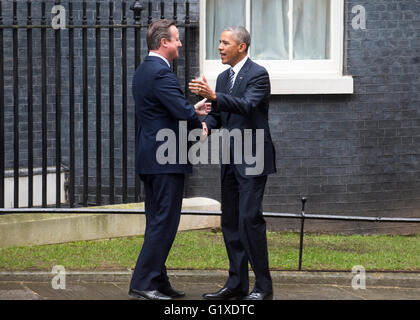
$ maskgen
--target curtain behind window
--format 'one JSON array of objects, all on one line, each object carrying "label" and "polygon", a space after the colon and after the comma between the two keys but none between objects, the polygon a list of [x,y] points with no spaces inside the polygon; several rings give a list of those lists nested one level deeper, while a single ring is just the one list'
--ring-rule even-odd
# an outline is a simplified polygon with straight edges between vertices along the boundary
[{"label": "curtain behind window", "polygon": [[220,56],[217,48],[219,44],[220,36],[224,29],[231,26],[245,26],[246,22],[245,17],[246,17],[245,12],[246,0],[208,0],[206,3],[206,59],[214,60],[218,60]]},{"label": "curtain behind window", "polygon": [[289,39],[288,34],[289,30],[288,21],[289,0],[252,0],[251,5],[251,39],[250,54],[251,58],[258,60],[281,60],[288,59],[289,55]]},{"label": "curtain behind window", "polygon": [[[251,38],[250,57],[257,60],[289,60],[289,21],[288,16],[289,0],[251,0]],[[306,59],[330,59],[330,0],[294,0],[293,11],[293,40],[294,44],[293,53],[293,59],[299,60]],[[206,0],[206,59],[217,61],[220,57],[217,49],[222,31],[229,26],[246,26],[246,0]]]},{"label": "curtain behind window", "polygon": [[293,10],[294,20],[294,59],[330,59],[330,0],[294,0],[294,6]]}]

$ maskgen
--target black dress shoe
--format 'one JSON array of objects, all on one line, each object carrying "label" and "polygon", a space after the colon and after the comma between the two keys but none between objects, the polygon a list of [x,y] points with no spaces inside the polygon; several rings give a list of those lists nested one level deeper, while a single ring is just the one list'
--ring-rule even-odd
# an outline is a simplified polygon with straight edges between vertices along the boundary
[{"label": "black dress shoe", "polygon": [[133,298],[137,298],[151,300],[172,300],[172,298],[156,290],[148,291],[141,291],[133,289],[129,289],[128,295]]},{"label": "black dress shoe", "polygon": [[158,291],[172,298],[180,298],[185,296],[185,292],[173,289],[172,287],[167,287],[169,288],[161,289]]},{"label": "black dress shoe", "polygon": [[225,300],[242,299],[244,296],[244,294],[236,290],[228,288],[222,288],[222,289],[215,293],[209,293],[203,294],[203,298],[209,300]]},{"label": "black dress shoe", "polygon": [[273,293],[255,292],[251,292],[251,293],[243,298],[243,300],[273,300]]}]

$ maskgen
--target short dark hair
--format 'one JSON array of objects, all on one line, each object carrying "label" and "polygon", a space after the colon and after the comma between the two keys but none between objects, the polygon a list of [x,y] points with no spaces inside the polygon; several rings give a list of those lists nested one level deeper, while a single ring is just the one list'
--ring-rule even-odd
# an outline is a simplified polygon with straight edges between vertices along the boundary
[{"label": "short dark hair", "polygon": [[165,38],[166,39],[170,40],[171,36],[169,30],[169,29],[173,24],[175,27],[176,23],[175,20],[162,19],[154,21],[151,25],[150,25],[148,29],[146,38],[147,44],[149,50],[156,50],[160,48],[161,39]]}]

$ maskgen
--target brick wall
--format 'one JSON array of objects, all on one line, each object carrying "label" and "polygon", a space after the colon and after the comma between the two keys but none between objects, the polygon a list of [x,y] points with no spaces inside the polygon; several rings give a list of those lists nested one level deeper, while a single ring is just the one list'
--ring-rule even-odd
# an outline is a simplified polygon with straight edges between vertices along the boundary
[{"label": "brick wall", "polygon": [[[115,203],[122,202],[123,183],[122,162],[123,153],[122,138],[122,31],[117,28],[114,32],[114,51],[115,149]],[[89,193],[88,202],[93,205],[96,200],[96,76],[95,29],[88,29],[88,104],[89,132],[88,136],[89,146]],[[83,103],[82,70],[82,31],[76,28],[74,41],[75,51],[75,127],[76,203],[82,203],[83,183]],[[103,203],[108,203],[109,185],[109,74],[108,29],[102,29],[101,38],[101,93],[102,115],[101,119],[102,155],[102,183]],[[5,106],[5,151],[6,169],[13,169],[13,60],[12,29],[5,29],[4,34]],[[26,30],[19,31],[19,151],[19,165],[23,168],[28,167],[27,96],[27,42]],[[41,70],[41,33],[39,28],[33,30],[33,87],[34,131],[32,135],[34,140],[34,167],[42,166]],[[134,161],[135,151],[134,103],[131,93],[131,83],[135,68],[134,45],[134,32],[131,27],[127,32],[127,75],[128,109],[128,201],[134,201],[135,187]],[[48,166],[55,166],[56,141],[55,136],[55,39],[53,29],[47,29],[47,74]],[[62,164],[69,167],[69,42],[68,31],[61,31],[61,76],[62,138]],[[192,30],[190,47],[191,63],[190,73],[192,77],[198,75],[199,63],[194,53],[198,51],[198,30]],[[12,1],[2,0],[3,25],[13,24]],[[82,25],[82,0],[72,0],[74,25]],[[32,1],[32,21],[34,25],[40,25],[42,16],[40,1]],[[18,20],[20,25],[27,25],[27,12],[26,1],[18,1]],[[180,83],[184,87],[185,53],[181,48],[178,63],[178,72]],[[87,1],[87,12],[88,24],[94,25],[96,17],[95,1]],[[121,24],[122,16],[122,0],[114,0],[114,24]],[[101,1],[101,24],[108,24],[109,18],[108,2]],[[190,10],[190,20],[198,21],[199,1],[191,1]],[[141,59],[147,55],[147,48],[145,36],[146,27],[141,30]],[[52,18],[51,9],[56,1],[50,0],[46,2],[46,21],[49,26]],[[133,11],[129,8],[134,1],[126,1],[127,24],[134,24]],[[152,1],[153,20],[160,17],[160,1]],[[173,18],[173,1],[165,1],[165,17]],[[178,21],[183,21],[185,16],[185,7],[183,2],[178,5],[177,13]],[[147,2],[142,1],[144,8],[141,22],[147,27],[148,11]],[[66,9],[67,25],[69,16],[68,1],[60,1]],[[184,36],[184,29],[180,28],[181,40]]]},{"label": "brick wall", "polygon": [[[300,212],[300,196],[308,196],[307,212],[375,216],[420,216],[420,79],[420,0],[346,0],[345,5],[345,73],[353,76],[355,93],[351,95],[272,95],[270,107],[270,126],[277,153],[277,174],[269,176],[264,202],[264,211],[287,212]],[[220,200],[220,167],[216,165],[197,165],[188,180],[185,196],[205,196]],[[312,222],[306,224],[308,230],[319,231],[368,233],[373,232],[409,233],[420,230],[419,226],[362,223]],[[121,56],[116,54],[115,66],[116,138],[115,154],[116,200],[121,201],[122,176],[121,172],[122,146],[120,141],[122,121],[118,104],[121,100]],[[90,199],[94,201],[95,173],[95,123],[94,36],[92,30],[89,35],[90,97],[91,158],[89,174],[92,195]],[[11,46],[5,46],[6,122],[6,154],[10,168],[13,160],[12,108],[13,102],[11,76]],[[103,34],[103,125],[103,192],[107,194],[106,185],[108,180],[107,91],[107,30]],[[51,32],[49,38],[49,117],[49,146],[50,164],[54,163],[55,148],[54,137],[54,38]],[[63,162],[68,162],[67,124],[68,114],[66,107],[68,90],[66,50],[67,36],[65,31],[62,36],[63,50],[62,88],[63,100]],[[76,88],[77,149],[76,153],[78,170],[77,183],[81,186],[82,151],[81,146],[81,86]],[[25,121],[26,82],[25,73],[25,33],[21,31],[20,66],[21,118]],[[129,123],[129,200],[133,200],[134,188],[134,122]],[[356,5],[364,5],[367,16],[366,30],[353,30],[351,20],[355,15],[350,10]],[[198,29],[193,34],[191,45],[191,76],[198,75]],[[297,221],[270,219],[268,223],[269,229],[297,229]],[[128,84],[134,71],[134,43],[129,32],[128,58]],[[33,69],[36,86],[35,108],[39,108],[39,59]],[[22,126],[21,135],[21,166],[26,166],[25,147],[27,133]],[[35,114],[35,148],[40,149],[40,114]],[[3,1],[4,24],[11,23],[11,1]],[[191,19],[199,19],[199,0],[191,1]],[[180,84],[184,83],[184,54],[182,50],[179,65]],[[23,1],[19,6],[19,17],[25,21],[26,10]],[[76,35],[77,56],[81,58],[81,35]],[[116,1],[114,20],[120,21],[120,1]],[[94,22],[94,3],[89,1],[89,19]],[[159,17],[159,1],[153,1],[154,18]],[[34,5],[33,19],[38,22],[40,15],[38,6]],[[171,1],[165,1],[167,17],[172,15]],[[133,103],[129,89],[129,119],[132,119]],[[81,1],[75,1],[74,9],[80,19]],[[184,19],[183,4],[178,9],[178,20]],[[116,30],[116,49],[121,47],[120,36]],[[102,22],[108,21],[107,10],[104,8]],[[128,10],[127,18],[132,22],[132,11]],[[76,77],[76,83],[81,83],[81,72]],[[51,9],[53,1],[48,1],[47,11]],[[11,33],[4,32],[10,44]],[[141,20],[147,21],[146,9]],[[34,46],[34,56],[41,48]],[[39,37],[34,30],[34,38]]]},{"label": "brick wall", "polygon": [[[277,154],[277,174],[269,176],[264,199],[264,211],[300,213],[302,196],[308,197],[307,212],[347,215],[420,217],[420,1],[407,1],[354,0],[345,2],[345,72],[354,77],[354,95],[274,95],[271,99],[269,119]],[[308,222],[306,224],[308,230],[319,231],[368,233],[373,232],[385,232],[408,233],[419,231],[420,227],[392,224],[325,222]],[[194,175],[190,180],[190,195],[210,195],[220,200],[218,169],[211,166],[195,167]],[[367,21],[366,30],[353,30],[350,20],[356,15],[350,11],[354,5],[363,5],[366,10]],[[292,220],[270,219],[268,224],[271,229],[297,229],[299,223]],[[206,178],[210,183],[202,183]]]}]

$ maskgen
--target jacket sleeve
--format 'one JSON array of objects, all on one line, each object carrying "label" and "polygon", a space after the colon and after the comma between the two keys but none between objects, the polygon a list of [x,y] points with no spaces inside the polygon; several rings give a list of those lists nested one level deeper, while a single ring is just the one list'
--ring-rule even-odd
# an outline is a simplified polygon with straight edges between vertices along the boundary
[{"label": "jacket sleeve", "polygon": [[[204,122],[205,122],[207,126],[209,131],[209,136],[211,133],[211,129],[217,129],[221,128],[222,125],[221,120],[221,116],[219,111],[216,111],[217,106],[217,102],[212,102],[212,109],[209,114],[205,117]],[[216,92],[217,92],[220,86],[220,81],[221,75],[219,75],[217,80],[216,83]]]},{"label": "jacket sleeve", "polygon": [[245,91],[242,97],[235,97],[225,93],[218,92],[216,91],[217,98],[217,102],[215,106],[215,111],[222,111],[240,114],[245,115],[250,115],[253,109],[257,107],[263,99],[269,97],[270,93],[270,82],[268,72],[264,69],[262,69],[252,77],[247,84]]},{"label": "jacket sleeve", "polygon": [[192,128],[202,128],[201,122],[197,114],[196,114],[194,106],[189,104],[185,98],[180,87],[177,79],[174,73],[169,68],[163,68],[158,74],[154,81],[154,89],[159,100],[176,120],[188,120],[188,126]]},{"label": "jacket sleeve", "polygon": [[[221,120],[220,113],[212,110],[205,118],[204,121],[206,124],[209,130],[209,135],[211,129],[219,129],[221,126]],[[212,108],[213,110],[213,105]]]}]

